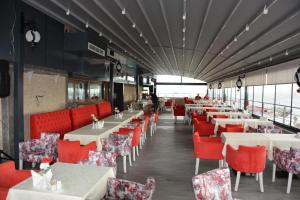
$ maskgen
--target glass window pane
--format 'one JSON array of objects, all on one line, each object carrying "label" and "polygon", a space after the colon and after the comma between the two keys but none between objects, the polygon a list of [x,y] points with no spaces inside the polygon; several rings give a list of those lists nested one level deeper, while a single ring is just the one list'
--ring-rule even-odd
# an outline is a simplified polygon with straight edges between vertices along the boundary
[{"label": "glass window pane", "polygon": [[254,96],[253,110],[253,114],[260,116],[262,116],[262,96],[263,86],[254,86],[254,93],[253,98]]},{"label": "glass window pane", "polygon": [[245,87],[241,87],[241,93],[240,91],[241,95],[241,109],[244,109],[244,105],[245,93]]},{"label": "glass window pane", "polygon": [[180,83],[181,81],[181,76],[164,75],[163,75],[158,75],[156,76],[157,82],[175,82]]},{"label": "glass window pane", "polygon": [[278,84],[280,85],[276,85],[276,97],[275,116],[275,121],[288,125],[290,125],[291,105],[291,100],[292,84]]},{"label": "glass window pane", "polygon": [[238,109],[241,109],[241,105],[240,96],[241,96],[240,89],[239,90],[236,86],[236,105]]},{"label": "glass window pane", "polygon": [[298,87],[299,88],[297,84],[293,84],[293,100],[292,117],[292,121],[291,126],[295,127],[300,129],[300,93],[297,92]]},{"label": "glass window pane", "polygon": [[68,101],[73,101],[74,99],[74,82],[72,81],[73,82],[68,82]]},{"label": "glass window pane", "polygon": [[182,83],[205,83],[205,82],[200,80],[187,77],[182,77]]},{"label": "glass window pane", "polygon": [[247,100],[246,104],[248,107],[248,112],[253,113],[253,86],[247,86],[247,92],[248,102]]},{"label": "glass window pane", "polygon": [[231,88],[231,101],[232,105],[234,101],[235,104],[236,95],[235,94],[235,88],[233,88],[235,87]]},{"label": "glass window pane", "polygon": [[254,86],[254,101],[261,102],[262,102],[262,93],[263,87],[261,86]]},{"label": "glass window pane", "polygon": [[263,99],[264,103],[267,103],[274,104],[275,92],[275,85],[265,85],[264,88],[264,95]]},{"label": "glass window pane", "polygon": [[157,96],[162,97],[188,97],[193,98],[198,94],[202,97],[204,97],[206,94],[207,90],[207,86],[203,85],[158,85],[156,86],[157,92]]},{"label": "glass window pane", "polygon": [[101,99],[101,84],[99,83],[91,83],[90,86],[90,98],[93,100],[97,100]]}]

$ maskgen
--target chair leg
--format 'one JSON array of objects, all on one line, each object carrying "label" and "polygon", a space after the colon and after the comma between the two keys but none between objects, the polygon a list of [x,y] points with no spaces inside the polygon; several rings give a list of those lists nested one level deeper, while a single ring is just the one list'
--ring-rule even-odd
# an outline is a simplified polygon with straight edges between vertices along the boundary
[{"label": "chair leg", "polygon": [[139,146],[141,151],[142,148],[142,143],[140,139],[140,141]]},{"label": "chair leg", "polygon": [[233,190],[238,191],[238,189],[240,178],[241,172],[237,172],[236,182],[235,185],[235,189]]},{"label": "chair leg", "polygon": [[285,193],[289,194],[290,193],[292,181],[293,173],[289,173],[288,179],[287,192]]},{"label": "chair leg", "polygon": [[200,159],[198,158],[196,158],[195,172],[195,175],[199,174],[198,173],[199,165]]},{"label": "chair leg", "polygon": [[219,160],[219,168],[222,168],[223,166],[223,160]]},{"label": "chair leg", "polygon": [[23,168],[23,160],[21,158],[19,161],[19,169],[22,170]]},{"label": "chair leg", "polygon": [[135,156],[135,148],[137,147],[133,147],[132,149],[133,161],[137,160],[136,159]]},{"label": "chair leg", "polygon": [[127,173],[126,166],[126,156],[123,156],[123,169],[124,173]]},{"label": "chair leg", "polygon": [[260,180],[259,179],[259,173],[256,173],[255,176],[256,181]]},{"label": "chair leg", "polygon": [[136,155],[139,156],[139,148],[140,147],[136,146]]},{"label": "chair leg", "polygon": [[35,168],[36,164],[35,162],[32,162],[32,168]]},{"label": "chair leg", "polygon": [[129,160],[129,166],[133,166],[132,165],[131,153],[129,152],[128,158]]},{"label": "chair leg", "polygon": [[263,172],[260,172],[259,175],[259,179],[260,191],[263,192],[264,192],[263,179]]},{"label": "chair leg", "polygon": [[151,124],[150,129],[150,136],[154,135],[153,134],[153,126]]},{"label": "chair leg", "polygon": [[272,182],[275,182],[276,169],[276,165],[277,164],[273,163],[273,167],[272,176]]}]

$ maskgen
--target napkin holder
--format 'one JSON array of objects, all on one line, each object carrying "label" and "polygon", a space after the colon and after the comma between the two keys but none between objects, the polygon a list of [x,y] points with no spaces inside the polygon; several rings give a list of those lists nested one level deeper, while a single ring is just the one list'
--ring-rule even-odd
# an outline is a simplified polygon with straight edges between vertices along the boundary
[{"label": "napkin holder", "polygon": [[93,122],[93,127],[91,128],[96,129],[102,129],[104,126],[104,121],[96,121],[98,122]]},{"label": "napkin holder", "polygon": [[42,171],[41,174],[38,173],[32,170],[31,171],[32,179],[33,183],[33,187],[37,189],[45,189],[43,190],[47,189],[50,184],[50,182],[53,176],[51,169],[47,169],[49,170]]}]

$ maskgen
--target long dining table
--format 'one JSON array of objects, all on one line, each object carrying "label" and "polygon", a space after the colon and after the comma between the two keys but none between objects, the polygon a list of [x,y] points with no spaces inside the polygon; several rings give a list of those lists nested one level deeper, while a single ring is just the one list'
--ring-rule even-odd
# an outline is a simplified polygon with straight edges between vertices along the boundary
[{"label": "long dining table", "polygon": [[269,160],[273,160],[273,147],[277,147],[281,149],[288,149],[292,147],[300,148],[300,139],[296,137],[295,138],[296,134],[281,134],[259,133],[236,133],[226,132],[221,134],[222,142],[224,143],[224,147],[222,151],[223,156],[226,157],[226,149],[227,145],[231,145],[234,148],[238,149],[239,144],[240,145],[251,146],[262,145],[266,146],[267,152],[267,156]]},{"label": "long dining table", "polygon": [[250,113],[236,112],[208,112],[206,113],[207,117],[207,122],[209,121],[209,117],[213,117],[213,115],[225,115],[229,117],[230,118],[248,118],[252,115]]},{"label": "long dining table", "polygon": [[55,179],[61,181],[62,185],[61,189],[53,191],[49,188],[45,189],[40,189],[33,187],[33,181],[31,177],[23,181],[11,188],[8,193],[7,200],[74,200],[97,200],[102,199],[105,195],[107,191],[107,181],[109,177],[115,177],[112,167],[95,166],[91,166],[77,164],[63,163],[58,162],[51,166],[50,168],[52,172]]},{"label": "long dining table", "polygon": [[85,145],[93,141],[96,141],[97,145],[97,149],[100,150],[102,149],[101,140],[101,138],[106,138],[110,135],[109,134],[115,131],[124,126],[134,118],[136,118],[142,115],[144,111],[127,111],[127,110],[122,112],[123,115],[122,118],[117,118],[113,115],[105,118],[100,121],[104,121],[104,125],[103,128],[93,128],[93,124],[90,124],[83,127],[70,132],[64,135],[64,139],[67,140],[65,139],[72,141],[80,141],[80,145]]}]

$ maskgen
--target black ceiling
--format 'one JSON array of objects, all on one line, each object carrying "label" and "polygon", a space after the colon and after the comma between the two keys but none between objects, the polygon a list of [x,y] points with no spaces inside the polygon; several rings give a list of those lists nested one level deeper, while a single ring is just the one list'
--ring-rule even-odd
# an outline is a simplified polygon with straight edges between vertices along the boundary
[{"label": "black ceiling", "polygon": [[[167,74],[180,75],[197,78],[208,82],[253,69],[268,63],[294,56],[299,53],[300,37],[300,0],[294,0],[41,0],[24,0],[24,1],[62,22],[70,25],[79,30],[84,31],[86,23],[93,29],[112,41],[116,45],[156,74]],[[268,10],[268,14],[263,13],[265,6]],[[120,12],[125,8],[125,16]],[[69,8],[70,15],[65,14]],[[186,12],[186,20],[182,19]],[[246,25],[250,26],[246,32]],[[186,27],[185,34],[182,30]],[[135,29],[131,26],[135,24]]]}]

